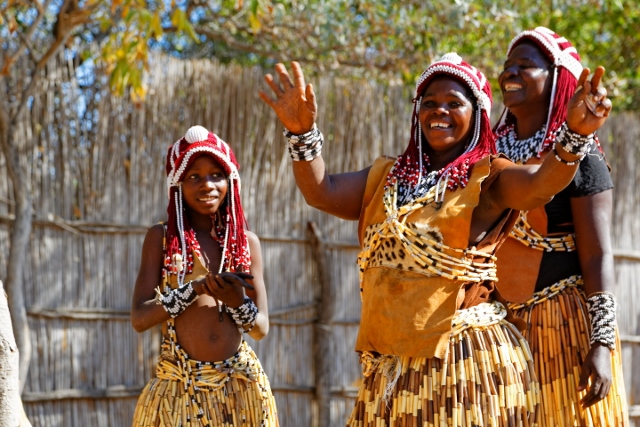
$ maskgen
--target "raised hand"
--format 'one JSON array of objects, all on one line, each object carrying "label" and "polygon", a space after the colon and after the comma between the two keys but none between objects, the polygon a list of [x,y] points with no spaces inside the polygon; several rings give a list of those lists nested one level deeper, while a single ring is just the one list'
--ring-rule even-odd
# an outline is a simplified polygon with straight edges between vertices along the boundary
[{"label": "raised hand", "polygon": [[570,130],[582,135],[588,135],[599,129],[606,120],[612,108],[612,103],[607,97],[607,93],[606,89],[600,86],[601,80],[606,70],[600,66],[596,68],[593,76],[589,81],[588,77],[590,72],[588,68],[584,68],[578,82],[578,88],[568,104],[566,120]]},{"label": "raised hand", "polygon": [[316,98],[311,84],[305,85],[304,77],[300,66],[298,62],[291,62],[291,69],[293,76],[292,80],[285,66],[280,63],[275,66],[275,70],[278,75],[280,84],[276,83],[272,75],[270,74],[265,75],[265,80],[275,95],[275,99],[260,90],[259,94],[261,99],[273,109],[284,126],[292,133],[298,135],[303,134],[311,130],[316,120],[317,110]]}]

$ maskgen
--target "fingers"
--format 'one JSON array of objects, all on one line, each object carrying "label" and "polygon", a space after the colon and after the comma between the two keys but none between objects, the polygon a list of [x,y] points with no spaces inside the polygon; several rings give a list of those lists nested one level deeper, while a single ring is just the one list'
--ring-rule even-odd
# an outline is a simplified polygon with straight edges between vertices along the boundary
[{"label": "fingers", "polygon": [[275,70],[279,77],[280,82],[285,91],[288,89],[293,87],[293,84],[291,78],[288,73],[286,68],[283,64],[279,63],[275,65]]},{"label": "fingers", "polygon": [[587,79],[590,73],[590,69],[588,68],[583,68],[583,69],[579,78],[576,92],[577,92],[581,91],[584,87],[586,81],[587,83]]},{"label": "fingers", "polygon": [[605,72],[605,71],[604,67],[600,66],[598,66],[595,71],[593,77],[591,78],[592,92],[595,93],[599,87],[603,76]]},{"label": "fingers", "polygon": [[610,388],[610,382],[600,378],[596,377],[593,382],[586,395],[580,401],[583,407],[585,408],[593,405],[604,399],[608,395]]},{"label": "fingers", "polygon": [[294,86],[301,88],[305,88],[305,82],[303,73],[299,63],[295,61],[291,62],[291,67],[293,75],[293,82]]},{"label": "fingers", "polygon": [[312,84],[308,84],[306,87],[305,92],[305,96],[310,109],[315,112],[317,111],[317,107],[316,98],[315,94],[313,90]]},{"label": "fingers", "polygon": [[578,391],[581,391],[586,389],[588,385],[588,381],[591,373],[591,370],[584,364],[581,369],[580,374],[578,387]]},{"label": "fingers", "polygon": [[254,290],[254,287],[244,280],[247,279],[251,279],[254,277],[247,273],[243,273],[241,272],[237,273],[223,272],[216,276],[216,281],[220,284],[220,288],[224,288],[225,284],[237,285],[242,286],[250,290]]}]

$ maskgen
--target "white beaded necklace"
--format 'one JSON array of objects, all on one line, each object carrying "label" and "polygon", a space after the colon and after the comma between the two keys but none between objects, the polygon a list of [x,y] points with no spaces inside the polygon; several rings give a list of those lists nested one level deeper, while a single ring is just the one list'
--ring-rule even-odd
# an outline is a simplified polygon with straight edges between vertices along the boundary
[{"label": "white beaded necklace", "polygon": [[542,149],[542,145],[545,139],[546,131],[546,126],[542,127],[532,136],[526,139],[518,140],[515,131],[515,125],[510,125],[503,134],[497,137],[496,144],[498,152],[505,154],[515,163],[519,164],[523,164],[533,157],[540,157],[540,153]]}]

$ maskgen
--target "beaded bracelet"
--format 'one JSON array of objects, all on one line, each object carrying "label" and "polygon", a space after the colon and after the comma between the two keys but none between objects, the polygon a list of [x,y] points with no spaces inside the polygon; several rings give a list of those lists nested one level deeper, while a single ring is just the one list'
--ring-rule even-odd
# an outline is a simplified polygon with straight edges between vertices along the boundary
[{"label": "beaded bracelet", "polygon": [[314,123],[313,128],[307,133],[300,135],[295,135],[286,128],[283,133],[288,142],[288,148],[291,158],[295,161],[310,161],[319,156],[320,156],[323,143],[323,136]]},{"label": "beaded bracelet", "polygon": [[558,153],[555,147],[553,149],[553,153],[556,159],[560,162],[569,166],[573,166],[580,163],[584,156],[580,158],[573,161],[567,161],[561,158]]},{"label": "beaded bracelet", "polygon": [[587,298],[587,308],[591,326],[591,333],[590,340],[591,346],[597,342],[601,343],[613,350],[615,346],[616,305],[615,299],[614,295],[608,292],[601,292],[592,295]]},{"label": "beaded bracelet", "polygon": [[556,141],[560,144],[564,151],[582,158],[590,151],[591,144],[594,142],[594,133],[586,136],[581,135],[569,129],[567,124],[565,121],[559,131]]},{"label": "beaded bracelet", "polygon": [[[245,295],[243,304],[236,308],[234,308],[227,306],[226,309],[232,318],[241,333],[251,331],[256,322],[259,311],[253,300]],[[245,328],[246,325],[250,325],[248,329]]]},{"label": "beaded bracelet", "polygon": [[156,303],[163,306],[163,307],[172,318],[176,317],[180,314],[194,301],[198,298],[198,295],[193,288],[191,280],[189,282],[178,288],[173,289],[165,294],[164,294],[157,288],[155,289],[156,293]]}]

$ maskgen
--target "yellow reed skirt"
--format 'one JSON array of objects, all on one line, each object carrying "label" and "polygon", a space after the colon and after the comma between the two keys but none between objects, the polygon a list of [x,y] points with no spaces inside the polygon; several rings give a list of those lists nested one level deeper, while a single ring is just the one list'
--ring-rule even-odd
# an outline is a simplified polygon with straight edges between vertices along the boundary
[{"label": "yellow reed skirt", "polygon": [[527,323],[528,327],[524,334],[529,343],[535,362],[536,374],[541,386],[541,403],[539,419],[539,427],[591,426],[596,427],[620,427],[629,426],[626,396],[623,379],[619,340],[616,336],[616,347],[611,360],[613,383],[607,397],[598,403],[586,409],[582,409],[579,402],[588,390],[577,392],[581,365],[590,348],[589,336],[590,326],[582,280],[579,276],[573,276],[536,293],[527,303],[510,305],[515,315],[524,319]]},{"label": "yellow reed skirt", "polygon": [[247,343],[243,341],[237,353],[225,361],[209,363],[183,358],[184,352],[178,347],[170,348],[170,343],[164,341],[163,348],[156,371],[157,377],[151,380],[144,389],[137,403],[132,427],[194,427],[209,426],[213,427],[256,426],[277,427],[278,423],[275,401],[267,378],[256,355]]},{"label": "yellow reed skirt", "polygon": [[[355,406],[347,423],[348,427],[381,427],[506,426],[534,426],[539,396],[539,389],[533,369],[533,361],[526,342],[514,326],[504,319],[504,314],[487,322],[475,320],[475,314],[467,317],[456,326],[456,321],[469,310],[459,310],[455,318],[447,355],[444,359],[386,355],[375,355],[366,351],[361,355],[364,377]],[[491,311],[505,308],[496,302],[483,304],[478,309]]]}]

